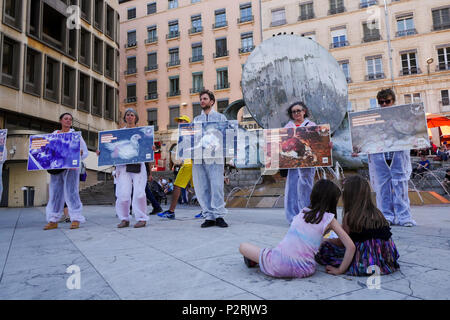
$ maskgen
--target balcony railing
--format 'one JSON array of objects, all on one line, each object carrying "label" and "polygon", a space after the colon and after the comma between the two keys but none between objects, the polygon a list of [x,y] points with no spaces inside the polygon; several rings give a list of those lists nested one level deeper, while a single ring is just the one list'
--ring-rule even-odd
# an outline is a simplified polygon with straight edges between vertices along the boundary
[{"label": "balcony railing", "polygon": [[247,22],[250,22],[254,20],[254,16],[252,15],[250,16],[245,16],[238,18],[237,19],[237,23],[239,24]]},{"label": "balcony railing", "polygon": [[344,47],[349,45],[349,42],[347,41],[341,41],[339,42],[334,42],[330,44],[330,49],[335,48]]},{"label": "balcony railing", "polygon": [[137,69],[135,68],[130,68],[124,71],[125,76],[126,75],[136,74],[137,73]]},{"label": "balcony railing", "polygon": [[376,0],[370,0],[366,1],[362,1],[359,6],[361,8],[366,8],[373,5],[377,5],[378,3],[378,1]]},{"label": "balcony railing", "polygon": [[310,13],[301,15],[298,17],[298,21],[302,21],[312,19],[316,18],[315,17],[314,13]]},{"label": "balcony railing", "polygon": [[190,88],[190,92],[191,94],[198,93],[199,93],[205,89],[204,87],[193,87],[195,88]]},{"label": "balcony railing", "polygon": [[400,37],[413,35],[417,34],[417,30],[415,28],[413,29],[404,30],[398,31],[396,33],[396,37]]},{"label": "balcony railing", "polygon": [[137,97],[135,96],[131,96],[133,97],[128,97],[124,99],[124,102],[127,103],[132,103],[137,102]]},{"label": "balcony railing", "polygon": [[450,105],[450,99],[448,98],[443,98],[442,100],[442,104],[443,106],[447,106]]},{"label": "balcony railing", "polygon": [[411,75],[416,74],[420,74],[421,72],[420,68],[416,67],[412,67],[408,69],[406,68],[401,70],[400,72],[400,76]]},{"label": "balcony railing", "polygon": [[180,96],[181,94],[180,90],[176,91],[170,91],[166,93],[166,96],[169,97]]},{"label": "balcony railing", "polygon": [[374,80],[383,79],[385,78],[385,74],[383,73],[372,73],[374,74],[369,74],[365,76],[365,80],[367,81]]},{"label": "balcony railing", "polygon": [[363,42],[369,42],[381,40],[381,36],[378,32],[378,34],[369,35],[365,35],[363,38]]},{"label": "balcony railing", "polygon": [[213,58],[215,58],[224,57],[229,55],[229,51],[227,50],[222,52],[213,53]]},{"label": "balcony railing", "polygon": [[166,39],[171,39],[179,37],[180,34],[179,31],[173,31],[175,32],[170,32],[167,34],[166,35]]},{"label": "balcony railing", "polygon": [[158,37],[156,35],[155,37],[149,38],[145,40],[145,44],[157,43],[156,42],[158,41]]},{"label": "balcony railing", "polygon": [[218,90],[231,88],[230,87],[230,83],[222,83],[224,84],[220,84],[214,85],[214,90]]},{"label": "balcony railing", "polygon": [[180,60],[172,60],[174,61],[170,61],[166,63],[166,66],[169,67],[176,66],[180,65]]},{"label": "balcony railing", "polygon": [[330,8],[329,12],[328,10],[328,15],[331,15],[345,12],[346,11],[345,6],[341,6],[334,8]]},{"label": "balcony railing", "polygon": [[446,23],[439,24],[435,24],[433,25],[433,29],[432,31],[442,30],[446,29],[450,29],[450,22],[446,22]]},{"label": "balcony railing", "polygon": [[450,63],[446,63],[440,62],[436,67],[436,71],[450,70]]},{"label": "balcony railing", "polygon": [[189,29],[188,33],[190,34],[194,34],[199,33],[203,31],[203,27],[193,27]]},{"label": "balcony railing", "polygon": [[155,65],[145,66],[145,71],[150,71],[158,69],[158,65],[156,63]]},{"label": "balcony railing", "polygon": [[131,42],[127,42],[125,45],[125,48],[130,48],[137,47],[137,41],[132,41],[134,42],[129,41]]},{"label": "balcony railing", "polygon": [[145,100],[153,100],[158,99],[158,94],[156,93],[149,93],[145,96]]},{"label": "balcony railing", "polygon": [[228,21],[220,21],[222,22],[217,22],[212,25],[213,30],[214,29],[218,28],[225,27],[228,25],[227,22]]},{"label": "balcony railing", "polygon": [[204,60],[204,56],[202,55],[198,55],[200,56],[194,56],[190,58],[189,57],[189,61],[190,63],[202,61]]},{"label": "balcony railing", "polygon": [[250,52],[254,50],[255,46],[251,46],[247,47],[239,48],[239,52],[240,54],[245,53],[246,53]]}]

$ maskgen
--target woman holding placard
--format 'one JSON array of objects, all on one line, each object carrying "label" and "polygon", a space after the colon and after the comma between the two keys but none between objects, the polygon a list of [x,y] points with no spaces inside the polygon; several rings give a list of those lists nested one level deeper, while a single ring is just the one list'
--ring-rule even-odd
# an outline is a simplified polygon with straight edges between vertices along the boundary
[{"label": "woman holding placard", "polygon": [[[58,222],[60,220],[63,213],[64,203],[67,203],[68,211],[72,223],[70,229],[78,229],[80,224],[86,221],[82,213],[83,206],[80,199],[79,190],[80,168],[74,168],[72,169],[61,169],[49,170],[49,173],[51,173],[49,189],[49,198],[46,210],[46,218],[48,223],[44,228],[44,230],[48,230],[57,228]],[[54,133],[62,133],[75,132],[75,130],[71,128],[73,119],[72,115],[69,113],[63,113],[60,118],[61,129],[53,132]],[[80,150],[81,158],[80,162],[88,156],[88,150],[85,142],[80,134]]]},{"label": "woman holding placard", "polygon": [[[147,179],[147,170],[144,162],[124,165],[117,165],[115,175],[116,173],[116,212],[121,222],[117,227],[122,228],[129,226],[130,204],[132,204],[133,212],[134,216],[138,222],[133,227],[138,228],[145,227],[146,223],[149,219],[146,213],[147,207],[147,200],[145,190]],[[124,121],[126,124],[126,128],[135,128],[139,120],[139,117],[136,111],[132,107],[125,110]]]}]

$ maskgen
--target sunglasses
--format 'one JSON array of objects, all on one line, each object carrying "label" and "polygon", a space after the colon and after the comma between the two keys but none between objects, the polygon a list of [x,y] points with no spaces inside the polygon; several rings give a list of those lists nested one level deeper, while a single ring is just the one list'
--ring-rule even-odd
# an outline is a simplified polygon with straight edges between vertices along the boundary
[{"label": "sunglasses", "polygon": [[390,99],[386,99],[388,100],[378,100],[379,105],[388,104],[389,104],[394,100]]},{"label": "sunglasses", "polygon": [[292,110],[291,113],[294,114],[299,114],[304,110]]}]

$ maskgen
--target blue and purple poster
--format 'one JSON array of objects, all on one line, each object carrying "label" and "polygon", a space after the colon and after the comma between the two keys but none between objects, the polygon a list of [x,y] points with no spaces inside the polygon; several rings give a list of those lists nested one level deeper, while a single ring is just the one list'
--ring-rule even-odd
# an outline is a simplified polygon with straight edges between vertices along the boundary
[{"label": "blue and purple poster", "polygon": [[58,169],[65,169],[78,168],[80,165],[80,148],[81,132],[69,132],[67,133],[56,133],[36,135],[30,136],[28,160],[28,171]]},{"label": "blue and purple poster", "polygon": [[98,160],[98,166],[128,164],[144,162],[154,162],[154,156],[153,148],[154,138],[154,126],[144,126],[146,127],[129,128],[99,132],[99,148],[100,154]]},{"label": "blue and purple poster", "polygon": [[1,129],[0,132],[0,163],[3,163],[6,159],[7,158],[6,151],[6,145],[7,133],[7,129]]}]

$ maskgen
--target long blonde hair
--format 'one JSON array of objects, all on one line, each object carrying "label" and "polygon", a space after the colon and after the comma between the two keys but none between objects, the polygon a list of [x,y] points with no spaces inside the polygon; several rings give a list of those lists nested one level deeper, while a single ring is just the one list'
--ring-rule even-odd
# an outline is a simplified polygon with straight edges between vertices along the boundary
[{"label": "long blonde hair", "polygon": [[360,232],[364,229],[377,229],[385,226],[389,226],[389,224],[382,213],[374,204],[372,200],[370,187],[368,181],[359,175],[354,175],[345,179],[343,185],[343,224],[347,226],[350,232]]}]

